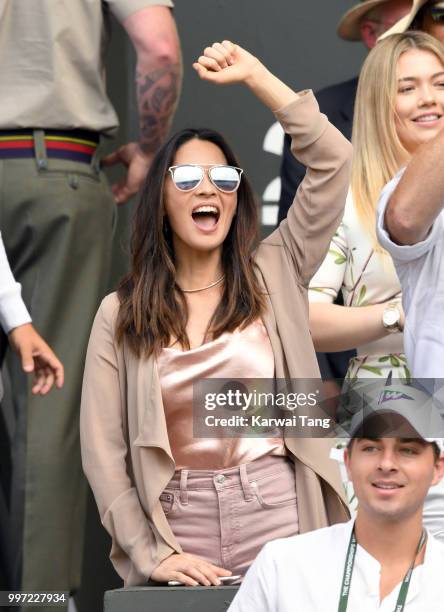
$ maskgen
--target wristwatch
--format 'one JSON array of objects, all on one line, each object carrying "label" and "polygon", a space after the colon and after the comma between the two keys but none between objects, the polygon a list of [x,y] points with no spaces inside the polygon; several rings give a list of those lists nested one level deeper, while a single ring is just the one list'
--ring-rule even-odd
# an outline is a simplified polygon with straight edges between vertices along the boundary
[{"label": "wristwatch", "polygon": [[384,328],[390,333],[396,333],[402,331],[400,324],[401,320],[401,313],[399,309],[397,301],[392,301],[394,302],[389,302],[383,312],[382,319],[382,323]]}]

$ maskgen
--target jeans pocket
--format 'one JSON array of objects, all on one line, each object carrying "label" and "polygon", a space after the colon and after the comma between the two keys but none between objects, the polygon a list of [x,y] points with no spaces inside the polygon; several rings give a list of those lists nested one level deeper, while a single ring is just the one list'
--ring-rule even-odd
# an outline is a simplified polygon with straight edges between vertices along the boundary
[{"label": "jeans pocket", "polygon": [[252,481],[251,485],[258,501],[262,508],[267,509],[280,508],[297,504],[297,500],[295,480],[294,474],[288,475],[287,473],[281,474],[278,473],[268,477],[262,478],[256,481]]}]

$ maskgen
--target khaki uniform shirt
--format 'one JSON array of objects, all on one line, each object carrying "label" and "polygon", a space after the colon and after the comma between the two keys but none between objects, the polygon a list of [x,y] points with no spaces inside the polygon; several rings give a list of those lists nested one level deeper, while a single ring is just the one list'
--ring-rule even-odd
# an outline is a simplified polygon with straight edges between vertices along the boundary
[{"label": "khaki uniform shirt", "polygon": [[112,132],[118,125],[117,116],[106,94],[104,82],[104,53],[107,37],[107,22],[110,11],[121,23],[134,12],[152,5],[173,6],[170,0],[3,0],[0,3],[0,66],[1,84],[0,129],[33,128],[84,129],[107,133]]}]

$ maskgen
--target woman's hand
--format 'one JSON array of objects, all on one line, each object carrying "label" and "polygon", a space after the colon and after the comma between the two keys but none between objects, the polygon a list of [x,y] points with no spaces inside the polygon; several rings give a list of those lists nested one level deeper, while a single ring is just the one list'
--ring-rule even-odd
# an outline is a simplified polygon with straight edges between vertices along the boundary
[{"label": "woman's hand", "polygon": [[241,47],[226,40],[221,43],[214,43],[211,47],[207,47],[204,52],[193,65],[201,79],[220,84],[243,83],[269,108],[274,111],[296,100],[299,96],[269,71],[257,58]]},{"label": "woman's hand", "polygon": [[220,585],[219,576],[231,576],[232,572],[212,564],[196,556],[184,553],[174,553],[162,561],[153,571],[150,578],[155,581],[160,582],[167,582],[171,580],[178,581],[188,586],[194,586],[201,585],[208,586],[212,585],[216,586]]},{"label": "woman's hand", "polygon": [[211,81],[220,84],[225,84],[245,82],[254,74],[264,68],[259,60],[243,48],[226,40],[221,43],[215,42],[212,46],[205,49],[203,54],[199,57],[197,62],[193,64],[193,68],[197,71],[201,79]]}]

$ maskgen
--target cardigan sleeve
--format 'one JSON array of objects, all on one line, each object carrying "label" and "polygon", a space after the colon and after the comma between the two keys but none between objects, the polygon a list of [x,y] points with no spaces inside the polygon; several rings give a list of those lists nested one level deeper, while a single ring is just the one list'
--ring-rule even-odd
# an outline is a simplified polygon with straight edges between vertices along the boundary
[{"label": "cardigan sleeve", "polygon": [[[128,448],[125,418],[125,374],[118,362],[118,348],[115,342],[113,320],[118,312],[111,295],[103,301],[96,316],[90,337],[86,360],[82,394],[80,425],[82,460],[84,470],[95,497],[102,523],[112,537],[111,560],[118,574],[130,585],[146,583],[153,570],[161,560],[152,523],[142,507],[128,467]],[[162,547],[162,558],[172,553],[173,549]]]},{"label": "cardigan sleeve", "polygon": [[331,239],[341,220],[349,187],[352,146],[320,111],[315,98],[311,91],[301,93],[299,98],[275,113],[285,131],[292,136],[292,151],[295,157],[307,167],[307,172],[297,191],[292,205],[289,210],[287,217],[265,241],[269,244],[277,241],[284,244],[291,259],[300,283],[306,287],[326,255]]}]

